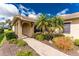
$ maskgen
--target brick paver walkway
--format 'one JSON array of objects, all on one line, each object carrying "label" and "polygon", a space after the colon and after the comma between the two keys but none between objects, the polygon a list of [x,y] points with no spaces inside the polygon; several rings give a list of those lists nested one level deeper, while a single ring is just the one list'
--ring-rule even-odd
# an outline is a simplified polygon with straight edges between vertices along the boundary
[{"label": "brick paver walkway", "polygon": [[0,56],[15,56],[17,51],[18,51],[19,48],[15,45],[11,45],[7,42],[4,44],[3,45],[0,49]]},{"label": "brick paver walkway", "polygon": [[41,42],[36,40],[32,38],[25,38],[27,39],[22,39],[27,42],[29,46],[33,48],[39,55],[44,56],[69,56],[65,54],[49,46],[43,43],[41,43]]}]

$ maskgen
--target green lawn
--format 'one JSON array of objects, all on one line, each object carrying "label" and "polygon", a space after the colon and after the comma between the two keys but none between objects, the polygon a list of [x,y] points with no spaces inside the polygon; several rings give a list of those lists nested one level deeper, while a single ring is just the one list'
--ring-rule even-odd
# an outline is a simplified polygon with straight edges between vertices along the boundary
[{"label": "green lawn", "polygon": [[4,33],[13,32],[12,30],[4,29]]}]

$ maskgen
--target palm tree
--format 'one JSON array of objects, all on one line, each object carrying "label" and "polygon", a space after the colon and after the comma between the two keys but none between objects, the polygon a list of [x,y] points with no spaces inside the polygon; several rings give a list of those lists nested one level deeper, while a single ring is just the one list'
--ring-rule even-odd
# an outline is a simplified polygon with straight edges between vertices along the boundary
[{"label": "palm tree", "polygon": [[62,30],[64,29],[63,24],[64,26],[64,20],[61,18],[57,16],[50,18],[51,17],[47,18],[47,16],[42,14],[37,21],[35,25],[36,25],[36,29],[38,29],[42,30],[43,34],[46,30],[49,32],[53,32],[57,29]]},{"label": "palm tree", "polygon": [[64,19],[57,16],[56,16],[52,18],[53,22],[53,26],[51,27],[54,27],[54,30],[58,29],[59,31],[63,31],[64,27],[63,24],[64,26]]},{"label": "palm tree", "polygon": [[35,24],[36,25],[36,29],[38,29],[42,30],[42,32],[43,34],[46,30],[47,25],[48,26],[47,18],[46,15],[42,15],[44,14],[40,15],[40,16]]},{"label": "palm tree", "polygon": [[[63,31],[64,28],[63,26],[64,25],[64,20],[61,18],[57,16],[54,17],[48,17],[45,15],[42,14],[39,18],[35,24],[36,25],[36,29],[39,29],[42,30],[41,33],[45,35],[48,35],[49,38],[52,38],[53,35],[54,35],[54,32],[55,34],[59,34],[60,33],[60,31]],[[57,30],[58,33],[55,33],[56,31]],[[58,30],[57,29],[58,29]]]}]

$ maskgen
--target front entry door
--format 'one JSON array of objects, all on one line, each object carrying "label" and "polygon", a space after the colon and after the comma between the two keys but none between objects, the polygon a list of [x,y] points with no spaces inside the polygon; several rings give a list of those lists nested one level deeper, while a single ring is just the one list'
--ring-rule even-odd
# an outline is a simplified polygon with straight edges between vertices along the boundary
[{"label": "front entry door", "polygon": [[30,24],[28,23],[24,23],[22,27],[22,31],[23,35],[29,36],[30,34],[29,35],[30,31]]}]

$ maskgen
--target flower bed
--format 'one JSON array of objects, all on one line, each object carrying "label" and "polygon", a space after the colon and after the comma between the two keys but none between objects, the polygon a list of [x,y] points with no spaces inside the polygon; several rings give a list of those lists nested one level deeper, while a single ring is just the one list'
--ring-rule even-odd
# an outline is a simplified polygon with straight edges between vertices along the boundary
[{"label": "flower bed", "polygon": [[[75,44],[76,42],[71,43],[74,45],[73,49],[71,49],[65,50],[58,47],[54,44],[55,43],[51,41],[53,40],[47,41],[49,40],[45,40],[41,41],[41,42],[46,44],[52,47],[52,48],[56,48],[55,49],[60,51],[68,55],[73,56],[79,56],[78,50],[79,52],[79,46],[76,46]],[[77,38],[77,40],[78,40],[78,39]],[[78,43],[77,42],[77,44],[78,44]]]},{"label": "flower bed", "polygon": [[[14,43],[9,43],[9,41],[5,41],[1,48],[0,47],[0,51],[3,53],[0,53],[0,55],[5,56],[40,56],[35,52],[37,51],[35,51],[30,47],[26,44],[26,45],[22,47],[23,46],[19,46]],[[4,52],[5,50],[5,54]],[[25,51],[25,52],[24,53],[24,51]]]}]

